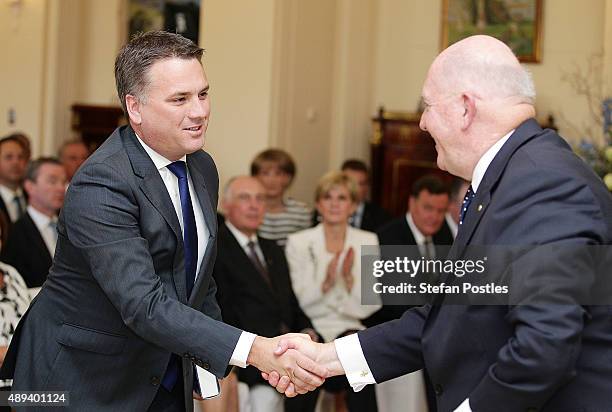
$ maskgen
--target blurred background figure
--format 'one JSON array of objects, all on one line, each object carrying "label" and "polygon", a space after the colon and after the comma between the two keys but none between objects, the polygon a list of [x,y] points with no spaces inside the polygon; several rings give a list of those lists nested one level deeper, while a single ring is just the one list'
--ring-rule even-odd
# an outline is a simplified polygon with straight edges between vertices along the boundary
[{"label": "blurred background figure", "polygon": [[[390,214],[385,210],[376,204],[369,201],[370,183],[370,177],[368,168],[364,161],[357,159],[346,159],[341,166],[341,171],[354,180],[357,186],[357,206],[355,211],[350,218],[350,225],[363,230],[374,232],[391,219]],[[320,221],[320,217],[318,213],[315,209],[313,222],[315,226]]]},{"label": "blurred background figure", "polygon": [[27,166],[29,149],[26,143],[27,139],[19,134],[14,134],[0,139],[0,227],[2,231],[2,241],[6,242],[10,233],[12,226],[25,212],[27,203],[22,184]]},{"label": "blurred background figure", "polygon": [[1,255],[3,261],[15,267],[23,277],[29,288],[39,288],[45,281],[51,265],[57,241],[57,216],[59,209],[63,206],[66,180],[64,168],[56,158],[40,158],[31,162],[28,167],[24,183],[25,190],[28,194],[29,203],[26,213],[15,223],[7,241],[3,246]]},{"label": "blurred background figure", "polygon": [[460,212],[464,199],[466,193],[471,183],[461,178],[456,177],[451,184],[450,193],[450,200],[447,213],[445,217],[446,223],[451,231],[454,239],[457,234],[460,216]]},{"label": "blurred background figure", "polygon": [[[31,298],[30,294],[24,281],[16,269],[0,261],[0,366],[2,365],[9,345],[18,323],[30,304]],[[0,380],[0,391],[6,391],[10,390],[12,380]],[[11,408],[0,406],[0,412],[10,412]]]},{"label": "blurred background figure", "polygon": [[76,172],[83,162],[87,159],[90,154],[88,147],[86,146],[84,142],[78,139],[73,139],[63,143],[58,152],[58,158],[65,170],[67,183],[69,183]]},{"label": "blurred background figure", "polygon": [[[378,231],[380,245],[408,245],[417,247],[404,249],[405,253],[400,256],[382,247],[381,253],[382,259],[389,260],[407,257],[412,260],[424,259],[445,259],[449,247],[453,242],[453,237],[445,219],[449,204],[449,189],[441,179],[434,175],[425,175],[414,182],[409,199],[408,211],[405,215],[391,221]],[[405,375],[377,386],[377,394],[385,405],[384,412],[402,409],[417,401],[422,403],[423,381],[426,389],[426,400],[429,412],[436,412],[436,395],[425,370],[422,379],[420,373]],[[370,326],[400,318],[404,312],[413,306],[385,300],[395,298],[383,296],[383,308],[364,322]],[[386,274],[382,283],[399,284],[403,275]]]},{"label": "blurred background figure", "polygon": [[254,159],[251,165],[251,175],[259,180],[265,188],[266,196],[266,211],[263,223],[259,228],[259,235],[263,238],[276,241],[278,245],[284,247],[288,235],[311,226],[311,211],[305,203],[286,197],[286,192],[296,175],[296,168],[294,160],[287,152],[279,149],[268,149],[258,154]]},{"label": "blurred background figure", "polygon": [[[362,245],[378,245],[378,239],[374,233],[351,227],[348,220],[356,208],[359,197],[355,181],[344,173],[338,172],[330,172],[321,178],[317,187],[315,197],[317,209],[321,218],[321,223],[315,227],[298,232],[289,236],[286,249],[294,291],[302,308],[326,343],[338,337],[354,333],[365,328],[361,321],[379,309],[380,305],[361,305],[361,266],[360,251]],[[337,393],[337,406],[341,408],[345,401],[349,411],[377,411],[374,385],[370,385],[359,392],[353,392],[344,376],[328,379],[323,387],[331,392]]]},{"label": "blurred background figure", "polygon": [[[292,288],[288,265],[282,248],[273,241],[257,237],[257,231],[264,218],[266,199],[266,191],[258,179],[248,176],[238,176],[229,181],[223,194],[222,203],[226,213],[225,222],[220,224],[218,235],[218,253],[213,273],[218,288],[217,297],[225,322],[239,328],[246,328],[261,336],[272,337],[291,332],[306,333],[315,341],[319,341],[319,336],[315,331],[310,320],[301,309]],[[239,380],[249,386],[249,402],[252,412],[314,411],[318,395],[316,391],[287,400],[265,381],[258,370],[250,366],[237,372]]]}]

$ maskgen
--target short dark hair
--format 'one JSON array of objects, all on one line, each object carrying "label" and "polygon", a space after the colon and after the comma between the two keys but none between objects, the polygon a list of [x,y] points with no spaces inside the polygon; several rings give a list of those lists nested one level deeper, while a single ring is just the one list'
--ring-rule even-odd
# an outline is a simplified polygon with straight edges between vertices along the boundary
[{"label": "short dark hair", "polygon": [[369,170],[365,162],[359,159],[348,159],[343,162],[341,169],[343,171],[350,170],[364,172],[365,174],[369,174]]},{"label": "short dark hair", "polygon": [[411,196],[415,198],[424,190],[432,194],[446,194],[450,196],[450,192],[448,186],[438,177],[432,174],[428,174],[421,177],[415,181],[412,187]]},{"label": "short dark hair", "polygon": [[117,92],[124,112],[127,116],[125,96],[130,94],[142,99],[149,81],[147,75],[151,66],[158,61],[169,58],[194,59],[200,61],[204,50],[190,40],[180,35],[162,31],[152,31],[144,33],[138,33],[121,49],[115,61],[115,77]]},{"label": "short dark hair", "polygon": [[30,180],[28,181],[36,182],[40,169],[43,165],[48,164],[56,165],[62,167],[63,167],[59,160],[53,157],[41,157],[31,161],[28,165],[25,176],[25,180]]},{"label": "short dark hair", "polygon": [[268,149],[259,153],[252,161],[250,170],[252,176],[256,176],[259,174],[266,163],[272,163],[278,167],[282,171],[289,175],[293,179],[296,173],[296,166],[292,157],[284,150],[272,148],[274,149]]},{"label": "short dark hair", "polygon": [[26,138],[28,137],[20,133],[15,133],[4,137],[0,139],[0,150],[1,152],[1,148],[5,143],[9,142],[13,142],[18,144],[23,150],[27,158],[27,156],[29,152],[29,149],[23,139],[24,137]]}]

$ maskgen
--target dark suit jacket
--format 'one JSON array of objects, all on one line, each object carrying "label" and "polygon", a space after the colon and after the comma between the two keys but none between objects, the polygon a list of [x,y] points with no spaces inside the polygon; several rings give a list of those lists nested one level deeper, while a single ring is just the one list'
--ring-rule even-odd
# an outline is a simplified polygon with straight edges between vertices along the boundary
[{"label": "dark suit jacket", "polygon": [[[366,231],[375,232],[381,227],[392,219],[391,218],[390,214],[385,210],[376,204],[369,202],[365,202],[364,207],[364,211],[359,228]],[[313,226],[319,225],[319,215],[316,208],[313,213]]]},{"label": "dark suit jacket", "polygon": [[[2,197],[0,195],[0,229],[1,231],[0,236],[3,246],[8,239],[9,235],[14,223],[11,220],[5,203]],[[27,195],[25,191],[23,191],[26,200],[27,202]]]},{"label": "dark suit jacket", "polygon": [[153,401],[173,352],[182,357],[185,406],[192,411],[193,362],[219,377],[224,375],[241,331],[220,321],[221,313],[215,299],[216,287],[211,275],[216,254],[216,214],[218,175],[212,158],[201,150],[187,156],[187,164],[193,183],[210,235],[204,257],[191,295],[187,298],[182,233],[173,204],[157,169],[128,125],[117,129],[81,167],[70,184],[58,222],[59,236],[53,265],[46,282],[17,328],[2,370],[2,376],[14,376],[13,390],[64,390],[70,392],[70,410],[145,411]]},{"label": "dark suit jacket", "polygon": [[[512,270],[539,287],[552,288],[557,305],[529,303],[510,306],[426,306],[409,310],[400,318],[358,333],[367,360],[377,381],[384,381],[426,366],[436,391],[440,411],[451,411],[468,397],[473,412],[488,411],[507,412],[539,410],[550,412],[589,411],[608,411],[612,402],[612,308],[608,306],[583,306],[576,297],[595,287],[592,265],[562,254],[547,262],[535,252],[525,254],[512,262]],[[531,118],[519,126],[497,154],[484,176],[450,253],[451,257],[462,258],[468,245],[524,245],[532,248],[536,245],[570,246],[575,250],[586,244],[610,245],[612,241],[612,197],[602,183],[555,132],[543,129]],[[524,292],[537,292],[543,289],[534,290],[527,284]],[[442,296],[435,302],[444,304],[448,297]]]},{"label": "dark suit jacket", "polygon": [[15,267],[21,275],[29,288],[42,286],[47,277],[50,268],[52,263],[52,257],[38,229],[29,214],[30,213],[26,213],[13,225],[13,229],[2,249],[1,260]]},{"label": "dark suit jacket", "polygon": [[[217,297],[221,308],[224,321],[233,326],[267,337],[274,337],[289,332],[300,332],[307,328],[313,328],[311,321],[303,312],[292,289],[288,266],[283,250],[274,241],[258,238],[258,242],[265,259],[272,286],[272,289],[255,267],[227,226],[221,224],[219,228],[219,250],[213,273],[218,286]],[[250,366],[239,370],[240,380],[250,385],[265,382],[256,368]]]},{"label": "dark suit jacket", "polygon": [[[387,250],[383,247],[381,250],[381,258],[387,260],[393,260],[397,257],[407,257],[413,260],[417,260],[421,258],[414,235],[408,223],[405,215],[396,218],[384,225],[376,232],[381,246],[392,245],[402,245],[415,246],[403,250],[401,254],[396,254]],[[369,327],[391,320],[400,318],[405,311],[415,305],[400,304],[401,296],[382,295],[383,307],[363,322]],[[436,258],[441,259],[445,258],[453,241],[453,236],[445,220],[440,229],[432,238],[436,252]],[[381,280],[386,284],[398,284],[404,280],[402,275],[387,275]]]}]

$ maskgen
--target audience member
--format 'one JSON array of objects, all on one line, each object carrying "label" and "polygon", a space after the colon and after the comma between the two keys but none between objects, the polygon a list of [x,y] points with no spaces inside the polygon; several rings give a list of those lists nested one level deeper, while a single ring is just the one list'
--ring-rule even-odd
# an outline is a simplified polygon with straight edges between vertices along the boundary
[{"label": "audience member", "polygon": [[[348,222],[350,217],[355,211],[359,197],[355,181],[342,172],[331,172],[322,177],[317,187],[315,197],[317,209],[321,217],[321,223],[315,227],[304,230],[289,236],[286,249],[293,287],[301,307],[327,343],[338,337],[348,335],[365,328],[361,321],[377,310],[380,305],[361,305],[361,268],[360,249],[362,245],[378,245],[378,240],[374,233],[351,227]],[[345,377],[328,379],[323,387],[333,392],[340,392],[342,396],[346,395],[346,401],[349,411],[377,411],[374,386],[359,392],[345,392],[349,387]]]},{"label": "audience member", "polygon": [[[218,235],[218,253],[214,268],[213,275],[218,286],[217,297],[225,322],[242,329],[248,329],[260,336],[272,337],[291,332],[308,333],[313,340],[319,340],[310,320],[301,309],[292,288],[288,265],[283,250],[273,241],[257,237],[257,230],[263,221],[265,212],[266,191],[258,179],[248,176],[241,176],[232,179],[227,185],[223,195],[222,202],[225,212],[225,223],[220,224]],[[251,366],[238,371],[239,380],[249,385],[250,389],[249,399],[252,412],[281,412],[285,410],[284,403],[287,411],[314,411],[317,393],[313,392],[284,401],[282,396],[262,378],[260,372],[255,368]]]},{"label": "audience member", "polygon": [[[4,263],[0,262],[0,367],[2,364],[9,344],[19,321],[27,309],[31,299],[30,294],[24,281],[16,269],[11,266]],[[11,380],[0,380],[0,390],[10,390]],[[0,407],[0,411],[10,411],[10,408]]]},{"label": "audience member", "polygon": [[456,237],[460,218],[460,213],[464,200],[466,194],[471,183],[461,178],[456,177],[451,184],[450,193],[450,200],[448,210],[445,216],[445,220],[454,238]]},{"label": "audience member", "polygon": [[88,148],[83,141],[77,139],[69,140],[63,143],[58,152],[58,157],[65,170],[68,184],[80,166],[88,157],[90,153]]},{"label": "audience member", "polygon": [[[433,175],[425,175],[417,180],[413,185],[409,201],[407,214],[388,223],[379,230],[378,237],[381,245],[414,245],[416,248],[405,248],[402,256],[398,256],[392,251],[381,250],[381,256],[387,260],[393,260],[398,257],[407,257],[415,261],[422,257],[426,259],[444,258],[448,250],[447,246],[453,244],[453,237],[449,228],[445,223],[445,216],[449,203],[449,192],[447,186],[437,177]],[[383,308],[364,322],[369,326],[373,326],[391,320],[400,318],[404,312],[413,306],[402,304],[397,304],[406,302],[388,301],[383,297]],[[403,403],[403,394],[396,391],[392,382],[387,382],[382,385],[386,386],[385,397],[388,404],[397,405]],[[436,412],[436,396],[426,371],[424,371],[425,386],[427,393],[427,401],[430,412]],[[382,283],[399,284],[402,275],[386,274]],[[407,376],[399,379],[409,379]]]},{"label": "audience member", "polygon": [[23,192],[22,183],[27,165],[27,147],[17,135],[11,135],[0,139],[0,216],[1,214],[0,223],[4,225],[1,227],[4,243],[8,237],[13,223],[21,217],[25,211],[27,203]]},{"label": "audience member", "polygon": [[15,224],[2,251],[2,260],[13,266],[20,272],[29,288],[40,287],[46,279],[53,257],[57,240],[57,234],[56,225],[58,212],[63,204],[66,180],[64,169],[59,161],[53,158],[40,158],[31,162],[27,170],[24,187],[29,197],[29,204],[26,212]]},{"label": "audience member", "polygon": [[290,155],[285,151],[277,149],[269,149],[257,154],[251,165],[251,175],[257,178],[264,186],[266,193],[266,213],[263,223],[259,229],[259,235],[264,238],[276,241],[280,246],[284,246],[288,235],[311,226],[311,210],[303,203],[285,196],[287,190],[296,175],[296,166]]},{"label": "audience member", "polygon": [[[353,214],[350,219],[351,226],[364,230],[374,232],[391,219],[390,214],[375,203],[368,201],[370,188],[370,180],[368,167],[362,160],[354,159],[348,159],[342,164],[341,171],[356,181],[357,187],[358,198],[356,211]],[[315,209],[314,216],[314,224],[316,225],[320,218]]]}]

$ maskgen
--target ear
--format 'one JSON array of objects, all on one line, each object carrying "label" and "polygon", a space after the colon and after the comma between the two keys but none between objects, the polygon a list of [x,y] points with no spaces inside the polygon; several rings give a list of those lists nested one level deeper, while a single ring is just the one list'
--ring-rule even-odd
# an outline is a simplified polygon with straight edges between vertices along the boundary
[{"label": "ear", "polygon": [[30,180],[26,179],[23,184],[23,187],[29,197],[31,197],[31,193],[33,189],[34,182],[33,182]]},{"label": "ear", "polygon": [[127,94],[125,98],[126,107],[130,121],[138,125],[142,124],[141,108],[141,104],[139,100],[136,96],[131,95]]},{"label": "ear", "polygon": [[475,97],[469,94],[463,93],[461,97],[462,97],[462,107],[463,111],[462,115],[461,130],[464,131],[468,129],[474,121],[476,114],[476,104]]}]

